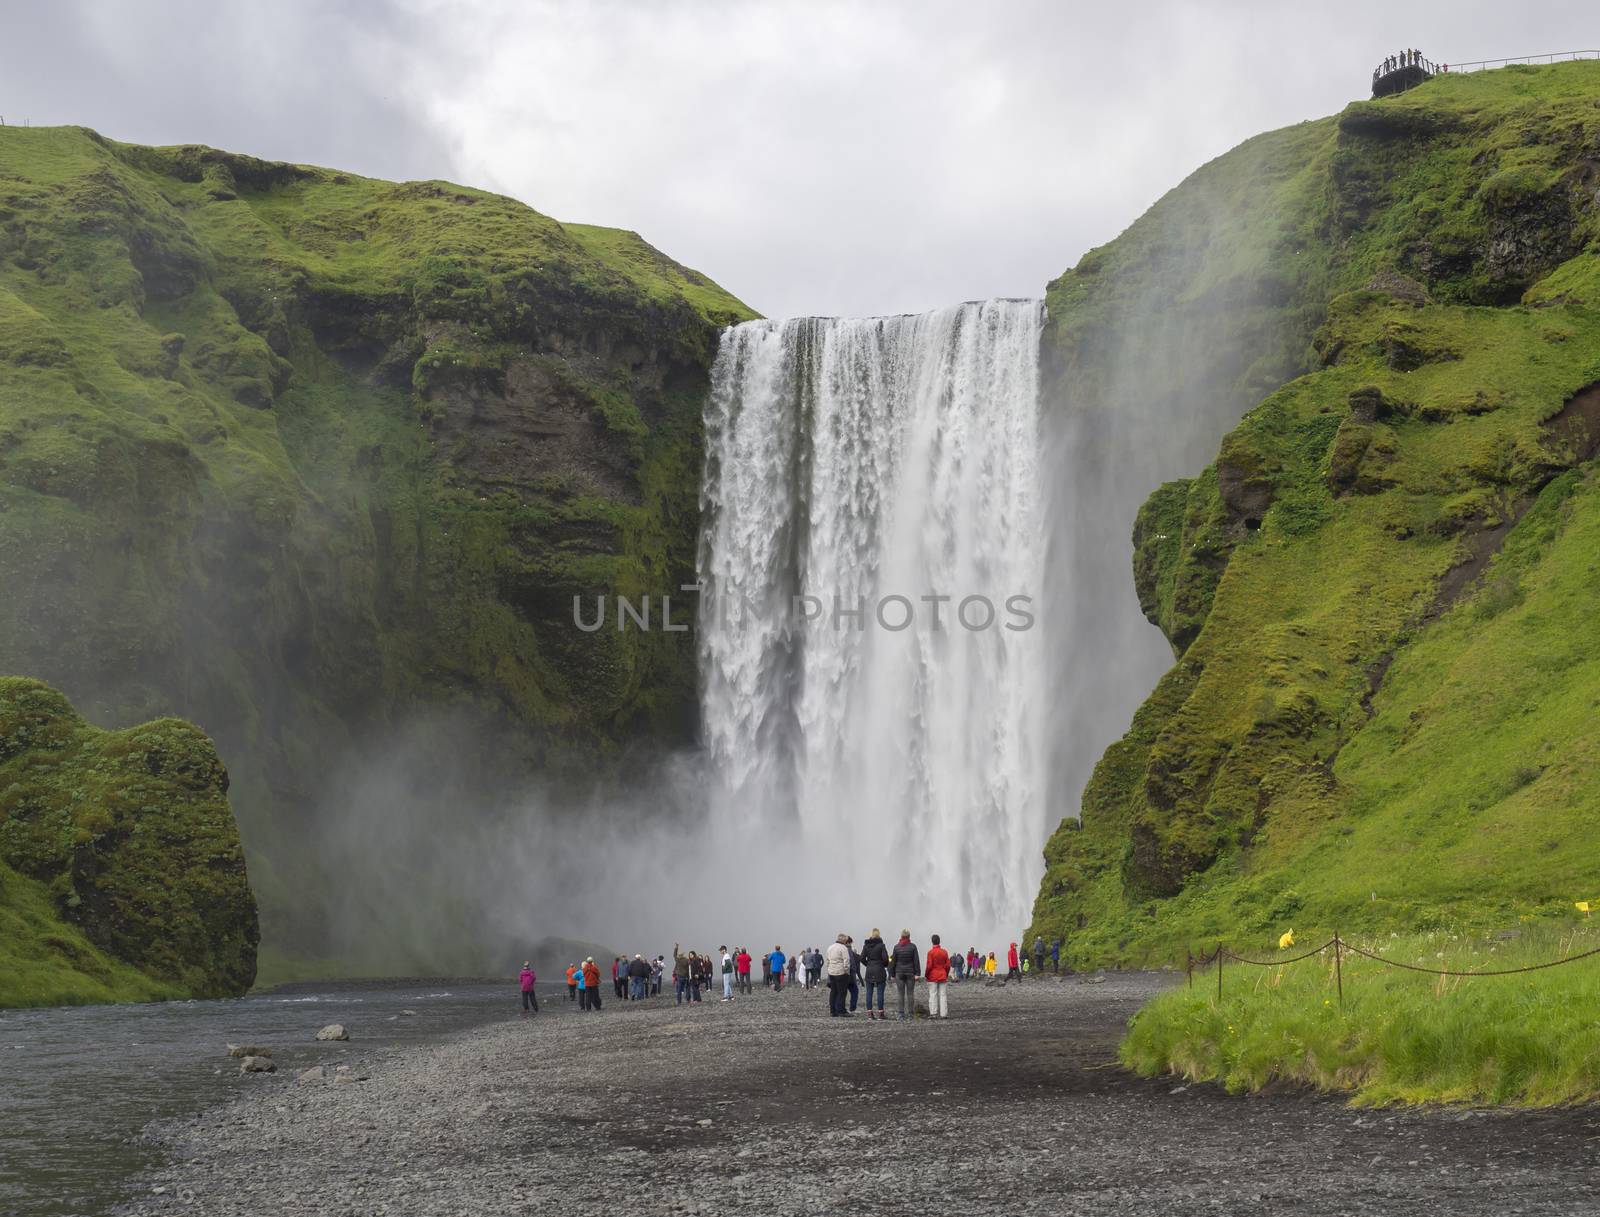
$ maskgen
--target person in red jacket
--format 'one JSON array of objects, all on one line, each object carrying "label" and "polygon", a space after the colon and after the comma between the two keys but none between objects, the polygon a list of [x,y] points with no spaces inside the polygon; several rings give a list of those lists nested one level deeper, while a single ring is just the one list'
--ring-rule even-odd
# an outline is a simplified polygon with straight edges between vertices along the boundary
[{"label": "person in red jacket", "polygon": [[519,981],[524,1017],[531,1008],[533,1014],[538,1014],[538,1004],[535,992],[536,975],[531,966],[531,961],[525,961],[519,976]]},{"label": "person in red jacket", "polygon": [[595,962],[593,957],[588,957],[582,966],[589,1000],[588,1009],[598,1011],[601,1007],[601,1000],[599,987],[601,975],[599,966]]},{"label": "person in red jacket", "polygon": [[929,1018],[947,1018],[947,992],[950,963],[949,953],[940,945],[941,941],[939,934],[932,934],[931,945],[924,960],[924,977],[928,991]]},{"label": "person in red jacket", "polygon": [[1007,954],[1008,972],[1003,984],[1014,978],[1020,983],[1022,980],[1017,943],[1011,942]]},{"label": "person in red jacket", "polygon": [[738,990],[745,994],[751,994],[751,976],[752,958],[746,948],[739,948],[735,957],[735,967]]}]

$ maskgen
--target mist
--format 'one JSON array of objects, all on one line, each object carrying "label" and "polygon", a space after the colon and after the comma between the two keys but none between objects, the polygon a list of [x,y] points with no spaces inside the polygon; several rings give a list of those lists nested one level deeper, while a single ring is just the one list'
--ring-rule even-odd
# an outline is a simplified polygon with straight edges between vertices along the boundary
[{"label": "mist", "polygon": [[[942,933],[947,942],[995,945],[995,931],[955,916],[914,926],[892,883],[847,883],[836,856],[814,852],[797,822],[767,816],[745,803],[725,803],[721,778],[703,751],[687,750],[657,757],[627,784],[609,779],[562,790],[540,784],[495,792],[484,790],[473,774],[433,760],[437,744],[468,724],[426,714],[401,728],[384,751],[346,759],[300,848],[307,854],[305,876],[321,875],[307,895],[320,909],[328,931],[320,952],[352,973],[375,975],[504,975],[527,957],[547,980],[577,957],[669,953],[675,944],[704,952],[725,945],[761,950],[825,944],[844,931],[861,941],[872,928]],[[848,849],[888,849],[859,838]]]}]

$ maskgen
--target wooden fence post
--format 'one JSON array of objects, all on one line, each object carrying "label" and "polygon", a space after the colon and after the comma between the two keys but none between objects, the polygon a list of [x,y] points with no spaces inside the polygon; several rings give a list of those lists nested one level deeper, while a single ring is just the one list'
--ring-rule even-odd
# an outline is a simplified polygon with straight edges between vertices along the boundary
[{"label": "wooden fence post", "polygon": [[1336,976],[1339,1003],[1341,1010],[1343,1005],[1342,972],[1341,952],[1342,944],[1338,932],[1335,930],[1334,941]]}]

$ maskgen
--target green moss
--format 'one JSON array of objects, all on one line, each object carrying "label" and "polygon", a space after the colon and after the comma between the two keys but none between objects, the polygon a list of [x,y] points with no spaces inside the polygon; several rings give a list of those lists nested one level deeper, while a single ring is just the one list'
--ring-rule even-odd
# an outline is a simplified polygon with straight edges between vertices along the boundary
[{"label": "green moss", "polygon": [[583,634],[571,625],[573,595],[669,594],[693,576],[702,397],[720,326],[753,315],[740,302],[629,233],[561,224],[508,198],[440,182],[392,183],[195,147],[152,149],[114,143],[80,128],[0,128],[0,586],[0,670],[38,675],[65,690],[97,721],[124,725],[172,713],[203,723],[227,758],[269,932],[301,954],[321,935],[319,898],[318,859],[303,854],[325,774],[411,717],[439,713],[466,724],[487,783],[588,774],[616,763],[626,742],[672,748],[693,736],[693,644],[686,635]]},{"label": "green moss", "polygon": [[170,718],[117,732],[102,732],[86,724],[59,693],[38,681],[6,677],[0,684],[0,915],[12,921],[6,947],[19,973],[0,983],[0,1005],[178,995],[215,996],[242,994],[254,981],[257,922],[238,834],[227,800],[228,777],[208,737],[188,724]]},{"label": "green moss", "polygon": [[[1594,848],[1591,705],[1600,703],[1583,605],[1597,562],[1592,423],[1564,406],[1600,378],[1600,316],[1587,303],[1600,285],[1593,211],[1581,203],[1583,146],[1600,136],[1600,68],[1573,64],[1548,71],[1439,80],[1403,96],[1349,108],[1336,124],[1266,136],[1223,158],[1235,179],[1246,166],[1279,165],[1273,225],[1307,234],[1318,269],[1306,270],[1282,245],[1223,225],[1223,254],[1207,251],[1207,275],[1262,255],[1258,278],[1301,267],[1294,317],[1321,314],[1308,350],[1317,367],[1266,396],[1223,441],[1213,469],[1155,492],[1135,532],[1135,578],[1142,605],[1182,656],[1090,779],[1080,821],[1067,821],[1046,847],[1047,870],[1028,935],[1067,933],[1074,963],[1166,961],[1188,944],[1284,929],[1283,919],[1355,933],[1434,926],[1490,927],[1582,899]],[[1241,365],[1260,334],[1250,305],[1205,322],[1222,341],[1201,374]],[[1096,273],[1146,257],[1152,230],[1143,222],[1098,256]],[[1052,317],[1059,336],[1078,333],[1099,304],[1091,291]],[[1249,224],[1263,187],[1232,186]],[[1293,148],[1302,160],[1293,174],[1275,159]],[[1160,206],[1183,206],[1187,184]],[[1180,612],[1186,570],[1194,591]]]}]

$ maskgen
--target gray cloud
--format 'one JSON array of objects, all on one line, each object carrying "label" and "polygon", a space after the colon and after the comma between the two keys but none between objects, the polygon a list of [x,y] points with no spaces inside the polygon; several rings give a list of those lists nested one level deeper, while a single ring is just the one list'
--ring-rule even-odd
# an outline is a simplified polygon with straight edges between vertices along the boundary
[{"label": "gray cloud", "polygon": [[118,138],[155,143],[198,142],[394,178],[447,177],[511,194],[558,218],[629,227],[770,314],[908,312],[987,295],[1033,295],[1088,248],[1109,239],[1188,172],[1255,132],[1332,112],[1364,92],[1370,66],[1389,51],[1414,44],[1443,61],[1576,49],[1594,41],[1588,5],[1366,0],[1335,4],[1132,2],[1114,6],[1026,0],[989,5],[943,0],[898,4],[709,2],[656,4],[414,0],[400,5],[341,3],[98,5],[82,1],[31,6],[29,36],[0,46],[0,113],[37,122],[81,122]]}]

